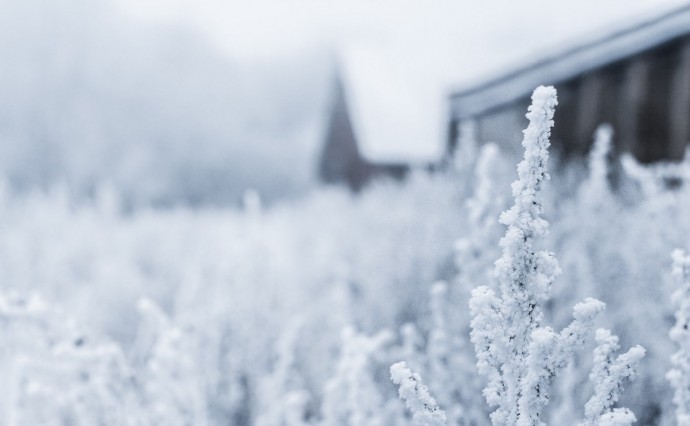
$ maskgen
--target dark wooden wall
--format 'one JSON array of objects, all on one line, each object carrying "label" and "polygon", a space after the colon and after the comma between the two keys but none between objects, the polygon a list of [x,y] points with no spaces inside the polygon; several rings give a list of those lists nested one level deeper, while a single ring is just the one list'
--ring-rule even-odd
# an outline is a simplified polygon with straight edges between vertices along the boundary
[{"label": "dark wooden wall", "polygon": [[[611,123],[616,131],[614,149],[617,153],[630,152],[642,162],[648,163],[663,160],[681,160],[690,139],[690,36],[668,42],[653,49],[597,69],[593,69],[567,81],[555,82],[559,98],[552,138],[554,147],[558,149],[567,157],[585,154],[589,149],[594,131],[600,123]],[[494,109],[477,118],[478,140],[499,142],[510,152],[519,150],[520,132],[527,124],[524,116],[530,100],[526,97],[516,102]]]}]

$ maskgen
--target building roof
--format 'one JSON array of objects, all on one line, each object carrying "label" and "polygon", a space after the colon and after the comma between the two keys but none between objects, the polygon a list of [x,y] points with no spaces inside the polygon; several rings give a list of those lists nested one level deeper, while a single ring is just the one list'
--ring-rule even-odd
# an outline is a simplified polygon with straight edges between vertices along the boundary
[{"label": "building roof", "polygon": [[[340,52],[338,73],[346,99],[352,124],[362,156],[371,162],[389,164],[402,163],[406,164],[415,163],[423,164],[435,161],[443,155],[444,124],[446,106],[433,87],[436,82],[423,73],[416,72],[410,66],[382,47],[368,45],[366,46],[349,46]],[[435,121],[427,117],[436,117]]]},{"label": "building roof", "polygon": [[[561,81],[581,72],[635,53],[687,32],[690,25],[688,0],[618,1],[583,0],[565,4],[544,0],[530,0],[527,5],[503,2],[491,5],[469,7],[464,3],[449,3],[432,16],[428,16],[418,25],[389,34],[384,31],[361,39],[345,40],[339,52],[339,72],[361,152],[366,159],[375,163],[423,164],[438,161],[445,153],[448,131],[448,113],[463,116],[473,115],[528,95],[537,85]],[[454,112],[448,110],[448,95],[455,92],[453,99]],[[547,58],[525,65],[525,59],[531,60],[536,57]],[[357,45],[353,40],[365,41]]]},{"label": "building roof", "polygon": [[656,17],[639,22],[635,25],[591,37],[588,41],[571,48],[565,49],[522,67],[518,67],[508,72],[471,85],[467,89],[459,91],[451,96],[453,115],[459,119],[480,115],[495,108],[512,102],[527,96],[540,84],[555,84],[572,78],[588,70],[595,69],[642,52],[680,37],[690,34],[690,5],[686,5]]}]

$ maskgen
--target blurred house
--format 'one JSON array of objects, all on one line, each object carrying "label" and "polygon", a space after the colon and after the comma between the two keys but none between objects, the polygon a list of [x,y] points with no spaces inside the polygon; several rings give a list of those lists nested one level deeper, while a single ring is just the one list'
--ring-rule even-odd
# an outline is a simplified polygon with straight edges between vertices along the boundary
[{"label": "blurred house", "polygon": [[443,100],[432,95],[438,91],[428,90],[429,80],[422,72],[415,73],[399,61],[404,58],[391,55],[384,49],[369,46],[345,49],[341,52],[334,81],[327,127],[319,164],[319,179],[326,183],[343,183],[356,192],[374,178],[381,177],[401,179],[413,168],[424,168],[437,163],[443,158],[446,135]]},{"label": "blurred house", "polygon": [[[461,123],[471,123],[478,141],[496,141],[508,152],[520,149],[521,130],[526,126],[525,113],[533,89],[539,85],[554,85],[558,91],[559,105],[556,112],[552,141],[554,146],[567,156],[582,154],[588,150],[594,129],[601,123],[611,123],[616,131],[615,152],[630,152],[643,162],[682,159],[690,137],[690,5],[622,30],[594,38],[587,43],[555,54],[528,66],[516,69],[451,95],[451,129],[457,129]],[[457,142],[455,135],[451,134],[448,141],[451,147]]]},{"label": "blurred house", "polygon": [[409,166],[403,162],[394,162],[378,161],[373,158],[367,158],[360,146],[356,135],[341,78],[336,77],[335,87],[325,142],[319,165],[319,178],[326,183],[344,183],[354,191],[358,191],[368,182],[375,177],[386,176],[400,179],[408,172]]},{"label": "blurred house", "polygon": [[[588,152],[594,131],[599,124],[611,123],[615,130],[615,153],[631,152],[642,162],[682,159],[690,137],[690,4],[681,8],[615,31],[608,28],[575,45],[557,49],[543,59],[502,73],[492,78],[465,85],[466,89],[452,93],[449,76],[438,74],[438,67],[430,66],[414,69],[415,61],[408,59],[397,62],[387,49],[353,49],[341,55],[319,169],[321,181],[329,183],[345,183],[356,191],[376,176],[402,178],[411,167],[441,165],[458,144],[458,128],[469,128],[478,142],[497,142],[506,155],[521,156],[522,129],[527,125],[525,115],[533,90],[540,85],[555,85],[559,98],[551,144],[566,158],[579,156]],[[447,103],[432,98],[450,94],[450,112]]]}]

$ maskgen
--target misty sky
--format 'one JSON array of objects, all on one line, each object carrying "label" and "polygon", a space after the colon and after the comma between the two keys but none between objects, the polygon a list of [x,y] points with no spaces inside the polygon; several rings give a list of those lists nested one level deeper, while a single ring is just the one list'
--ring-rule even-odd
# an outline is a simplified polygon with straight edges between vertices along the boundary
[{"label": "misty sky", "polygon": [[[685,2],[677,0],[584,0],[567,2],[546,0],[468,2],[444,0],[256,0],[244,2],[213,0],[112,0],[138,22],[110,13],[110,2],[85,0],[23,1],[2,0],[0,49],[5,60],[0,81],[0,121],[0,174],[23,185],[60,179],[88,189],[98,182],[109,181],[135,197],[175,199],[181,191],[189,198],[200,199],[222,191],[231,200],[249,186],[265,194],[283,194],[312,185],[327,119],[334,54],[362,45],[375,47],[371,57],[385,60],[376,82],[366,67],[361,91],[376,98],[381,107],[365,117],[371,124],[371,140],[402,146],[402,135],[413,135],[415,129],[402,128],[401,123],[432,124],[445,131],[446,96],[453,88],[503,72],[520,63],[650,17]],[[423,131],[414,141],[442,144],[445,138]],[[378,106],[368,98],[360,104]]]},{"label": "misty sky", "polygon": [[[688,2],[679,0],[584,0],[572,1],[528,0],[517,2],[506,0],[479,2],[443,0],[428,1],[418,0],[333,0],[329,1],[307,0],[256,0],[252,1],[194,0],[120,0],[125,8],[137,17],[183,23],[199,29],[210,36],[220,47],[235,56],[257,57],[284,54],[311,47],[356,42],[399,43],[410,47],[410,51],[429,51],[429,46],[435,46],[440,55],[465,62],[459,80],[472,79],[476,73],[500,67],[507,61],[516,61],[545,49],[557,48],[561,43],[571,43],[592,32],[600,32],[636,21]],[[507,41],[511,43],[508,49],[502,48]]]}]

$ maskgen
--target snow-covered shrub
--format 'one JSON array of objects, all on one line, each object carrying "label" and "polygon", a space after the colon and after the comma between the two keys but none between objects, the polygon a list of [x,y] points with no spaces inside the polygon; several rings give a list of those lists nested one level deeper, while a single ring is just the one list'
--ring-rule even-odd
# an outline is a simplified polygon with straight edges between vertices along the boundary
[{"label": "snow-covered shrub", "polygon": [[[293,356],[310,397],[305,408],[308,420],[313,421],[321,410],[323,390],[335,371],[341,346],[339,330],[352,323],[365,334],[374,334],[383,328],[398,329],[404,322],[416,322],[428,312],[428,282],[453,276],[452,255],[456,229],[463,229],[461,207],[467,196],[446,175],[430,176],[417,174],[405,186],[389,183],[378,184],[356,199],[343,191],[323,190],[299,200],[266,209],[254,208],[250,199],[245,210],[144,210],[122,214],[106,191],[95,205],[75,201],[63,186],[46,193],[17,194],[7,190],[0,205],[0,288],[31,289],[43,295],[47,305],[59,307],[81,324],[88,324],[91,331],[121,346],[140,384],[174,379],[146,369],[153,341],[160,339],[181,358],[192,357],[196,373],[185,391],[204,390],[184,402],[189,408],[202,398],[204,414],[210,424],[252,424],[266,404],[261,388],[276,366],[273,347],[296,317],[304,318]],[[189,409],[173,405],[178,384],[173,381],[158,390],[171,389],[167,396],[170,412]],[[137,305],[145,297],[158,307],[142,317]],[[167,319],[156,323],[154,311]],[[159,331],[146,338],[148,328]]]},{"label": "snow-covered shrub", "polygon": [[[582,177],[571,199],[563,199],[563,193],[551,202],[555,219],[551,221],[550,232],[546,237],[549,245],[558,253],[559,265],[563,272],[560,278],[561,284],[554,289],[552,301],[556,302],[546,312],[556,326],[564,326],[571,320],[568,312],[559,308],[566,304],[573,304],[585,297],[594,297],[606,303],[608,312],[612,312],[610,322],[618,324],[618,310],[623,305],[618,289],[620,285],[630,285],[626,271],[620,268],[624,264],[619,243],[610,240],[617,234],[625,232],[625,224],[621,222],[621,216],[626,210],[611,188],[609,158],[613,135],[610,125],[600,125],[594,134],[594,143],[588,157],[586,175]],[[555,406],[549,417],[555,421],[560,418],[574,418],[579,415],[588,397],[583,391],[588,377],[580,372],[589,370],[591,361],[583,352],[575,355],[571,365],[563,373],[551,403]]]},{"label": "snow-covered shrub", "polygon": [[[428,384],[428,389],[445,412],[446,424],[455,425],[482,424],[489,417],[481,393],[481,385],[473,365],[474,357],[468,337],[469,320],[467,315],[453,315],[457,311],[455,298],[450,297],[448,282],[438,281],[430,287],[430,324],[424,341],[413,325],[407,324],[401,328],[401,347],[392,353],[392,359],[403,360],[406,366],[410,364],[414,370],[424,375]],[[462,323],[462,317],[468,320]]]},{"label": "snow-covered shrub", "polygon": [[141,317],[134,355],[138,356],[140,364],[135,364],[143,394],[142,398],[147,409],[149,421],[155,424],[178,425],[204,425],[208,424],[204,385],[192,341],[185,333],[173,324],[168,316],[151,300],[143,299],[138,302],[137,307]]},{"label": "snow-covered shrub", "polygon": [[437,282],[431,288],[430,305],[432,317],[432,324],[427,341],[426,356],[429,385],[439,403],[443,406],[448,418],[448,424],[453,425],[460,424],[464,417],[469,419],[469,413],[466,413],[461,401],[475,402],[471,396],[471,392],[475,390],[472,386],[474,374],[466,366],[472,362],[468,355],[469,343],[464,334],[458,334],[455,327],[450,327],[449,319],[454,317],[449,315],[452,307],[448,302],[448,285],[444,282]]},{"label": "snow-covered shrub", "polygon": [[[605,150],[600,148],[609,144],[606,140],[613,135],[608,132],[597,131],[589,163],[589,173],[580,177],[581,183],[571,189],[573,196],[558,195],[552,202],[554,209],[550,217],[550,232],[546,239],[557,255],[563,273],[560,279],[562,284],[555,289],[553,301],[545,313],[557,326],[564,326],[569,320],[561,306],[592,296],[606,303],[607,309],[601,317],[621,339],[621,346],[642,345],[650,349],[638,379],[627,387],[621,403],[634,408],[638,419],[644,424],[670,421],[672,411],[670,390],[664,376],[668,368],[666,363],[674,349],[669,339],[659,333],[659,329],[668,329],[673,310],[668,302],[672,288],[667,283],[667,253],[675,247],[684,246],[690,231],[690,217],[686,213],[690,204],[686,162],[674,164],[642,165],[624,157],[621,161],[628,164],[616,176],[616,164],[609,164],[610,173],[605,172]],[[551,413],[551,420],[580,416],[580,408],[590,396],[585,392],[587,377],[582,372],[592,369],[587,356],[576,356],[573,369],[568,372],[552,402],[558,408]],[[607,174],[615,175],[615,187],[608,182]],[[562,192],[553,190],[549,195]]]},{"label": "snow-covered shrub", "polygon": [[278,341],[276,350],[277,356],[272,371],[263,380],[260,387],[259,399],[260,407],[256,422],[257,426],[298,426],[307,424],[307,411],[310,395],[304,388],[304,384],[296,363],[296,353],[297,343],[303,326],[302,321],[298,320],[288,326]]},{"label": "snow-covered shrub", "polygon": [[372,358],[391,340],[390,333],[384,332],[372,337],[363,335],[350,328],[345,328],[342,333],[342,352],[333,376],[326,385],[322,409],[322,419],[321,424],[325,426],[347,426],[384,425],[384,399],[374,379],[373,374]]},{"label": "snow-covered shrub", "polygon": [[550,129],[556,101],[555,88],[541,87],[535,90],[527,117],[530,123],[524,133],[523,146],[525,150],[524,160],[518,165],[518,180],[513,184],[514,206],[501,216],[501,222],[509,228],[501,242],[504,254],[496,263],[496,272],[499,282],[499,295],[485,285],[474,290],[470,305],[473,317],[471,335],[478,358],[477,369],[490,381],[483,392],[489,405],[498,407],[491,415],[494,425],[540,425],[543,407],[548,403],[548,386],[559,370],[565,367],[572,353],[583,344],[585,334],[590,331],[593,319],[604,309],[604,304],[592,298],[574,307],[574,322],[560,333],[542,325],[543,320],[542,305],[548,298],[550,286],[559,269],[553,254],[535,249],[535,239],[546,233],[548,224],[542,217],[541,187],[548,178],[547,166]]},{"label": "snow-covered shrub", "polygon": [[670,382],[674,390],[673,401],[676,407],[676,420],[678,425],[683,426],[690,425],[690,296],[690,257],[681,250],[675,250],[672,255],[673,259],[673,274],[678,286],[674,299],[679,305],[675,315],[676,322],[670,333],[670,338],[678,345],[679,349],[671,358],[673,367],[667,374],[667,378]]},{"label": "snow-covered shrub", "polygon": [[410,370],[404,362],[399,362],[390,366],[391,381],[399,387],[399,397],[404,400],[407,406],[413,414],[413,419],[416,424],[420,426],[447,426],[446,414],[439,407],[434,399],[429,393],[428,388],[423,384],[420,376]]},{"label": "snow-covered shrub", "polygon": [[0,298],[1,345],[3,349],[0,364],[4,383],[0,405],[0,420],[3,424],[30,425],[36,424],[57,425],[69,424],[74,425],[112,424],[134,425],[143,414],[140,396],[133,382],[135,375],[129,366],[121,348],[112,342],[94,341],[78,327],[73,319],[52,307],[35,295],[27,297],[15,295]]},{"label": "snow-covered shrub", "polygon": [[585,405],[585,421],[583,425],[591,426],[615,424],[620,425],[629,425],[636,421],[634,414],[626,408],[620,408],[612,409],[612,405],[616,403],[619,399],[624,380],[634,380],[640,360],[646,355],[644,348],[637,346],[613,359],[613,353],[619,349],[618,336],[612,335],[609,330],[599,328],[596,332],[597,347],[594,352],[594,366],[590,375],[590,379],[594,385],[594,394]]},{"label": "snow-covered shrub", "polygon": [[[613,134],[610,126],[603,125],[596,129],[593,147],[588,158],[588,173],[577,190],[574,198],[565,202],[549,241],[558,247],[561,260],[560,264],[566,283],[555,291],[554,297],[571,303],[585,295],[601,298],[606,301],[610,295],[606,289],[597,285],[600,280],[595,279],[593,269],[611,275],[611,279],[615,279],[617,265],[621,264],[619,250],[611,250],[609,246],[601,243],[598,239],[601,235],[607,235],[613,230],[619,231],[619,220],[624,208],[613,194],[609,180],[609,169],[607,159],[610,152]],[[558,312],[553,312],[557,324],[564,324],[569,320]],[[586,256],[582,253],[592,254]]]},{"label": "snow-covered shrub", "polygon": [[480,285],[489,284],[491,277],[490,273],[494,260],[500,256],[500,248],[497,244],[501,236],[501,230],[500,225],[496,218],[506,207],[502,192],[499,187],[504,179],[500,175],[504,167],[497,146],[489,142],[481,148],[474,171],[474,177],[475,187],[466,202],[465,209],[468,222],[468,231],[459,237],[455,244],[455,261],[457,272],[455,279],[458,283],[459,291],[466,291],[469,295],[469,290]]},{"label": "snow-covered shrub", "polygon": [[[64,184],[49,191],[15,194],[9,186],[0,187],[0,292],[41,293],[45,310],[27,315],[54,317],[46,331],[20,316],[4,316],[0,368],[14,392],[1,393],[0,409],[29,424],[74,424],[73,416],[95,425],[112,405],[125,415],[109,422],[228,424],[328,424],[327,416],[362,419],[387,425],[409,426],[412,420],[388,379],[388,365],[401,360],[421,375],[451,425],[488,424],[489,416],[469,337],[471,315],[467,308],[470,287],[492,285],[493,260],[508,254],[499,264],[500,284],[511,292],[480,290],[473,303],[482,313],[487,328],[474,328],[475,340],[485,338],[483,371],[498,377],[521,377],[508,382],[513,390],[538,385],[539,397],[529,388],[515,400],[549,424],[581,422],[589,391],[590,356],[576,355],[565,371],[564,348],[581,339],[586,327],[578,321],[571,327],[570,307],[591,295],[607,303],[601,315],[626,348],[639,342],[650,349],[636,381],[627,386],[619,405],[633,408],[641,424],[673,424],[672,389],[664,378],[675,345],[662,330],[670,328],[673,311],[666,269],[670,249],[687,246],[690,224],[690,182],[687,163],[647,166],[635,164],[609,186],[605,156],[611,133],[598,131],[588,174],[579,176],[578,186],[568,187],[561,176],[533,193],[523,184],[518,204],[501,219],[513,225],[501,244],[501,225],[496,220],[508,200],[507,167],[495,145],[469,146],[446,171],[412,173],[407,182],[378,182],[356,196],[330,188],[282,204],[262,206],[257,192],[248,191],[241,209],[188,209],[123,211],[123,202],[112,189],[98,190],[92,204],[77,199]],[[399,341],[376,345],[361,343],[385,329],[401,331]],[[633,413],[606,407],[598,421],[629,422]],[[556,268],[555,258],[540,251],[543,246],[552,249],[563,272],[550,298],[546,295]],[[575,316],[585,323],[602,305],[592,302],[577,307]],[[543,167],[545,150],[532,149],[533,166]],[[351,340],[339,338],[344,326],[357,331]],[[549,393],[548,408],[543,398],[554,373],[557,384]],[[80,327],[65,328],[62,311]],[[526,279],[511,280],[513,265]],[[527,173],[533,185],[547,176]],[[537,283],[520,294],[518,283]],[[518,237],[530,234],[531,251]],[[525,315],[505,317],[513,306]],[[524,350],[526,355],[514,357],[510,350]],[[548,323],[565,332],[557,333],[544,326]],[[335,404],[346,399],[366,404]]]}]

